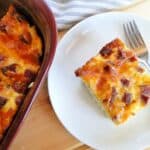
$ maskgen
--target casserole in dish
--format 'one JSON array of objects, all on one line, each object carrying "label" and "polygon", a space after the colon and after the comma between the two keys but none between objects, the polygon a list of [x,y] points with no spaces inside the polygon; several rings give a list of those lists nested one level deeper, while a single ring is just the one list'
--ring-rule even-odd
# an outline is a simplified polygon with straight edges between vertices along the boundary
[{"label": "casserole in dish", "polygon": [[[0,25],[1,29],[0,38],[0,45],[3,44],[3,47],[8,49],[9,56],[9,61],[13,59],[14,63],[9,63],[5,66],[1,68],[2,77],[10,80],[9,89],[14,92],[10,92],[10,94],[4,94],[4,97],[1,96],[0,102],[2,102],[1,113],[3,108],[5,110],[10,106],[14,105],[15,112],[10,114],[8,118],[4,118],[3,112],[1,115],[1,127],[2,131],[0,132],[1,136],[1,140],[0,149],[6,149],[8,146],[12,138],[15,134],[18,127],[25,115],[29,109],[36,95],[41,84],[44,79],[52,61],[54,55],[56,44],[56,28],[54,19],[52,14],[46,5],[42,0],[19,0],[5,1],[0,0],[0,14],[1,18]],[[18,96],[23,96],[20,106],[16,106],[14,102]],[[15,57],[11,54],[14,49],[18,49],[17,54],[15,51]],[[34,77],[30,81],[25,80],[30,76]],[[3,50],[1,56],[5,55],[4,59],[8,54],[4,54]],[[16,84],[16,80],[16,76],[20,76],[17,80],[18,84]],[[12,29],[14,24],[15,24],[16,29]],[[8,38],[7,42],[2,40]],[[31,70],[28,69],[24,66],[28,66]],[[26,83],[20,87],[21,83]],[[28,56],[26,52],[26,51],[29,51]],[[6,12],[10,6],[8,13]],[[18,58],[22,57],[22,59],[16,59]],[[31,67],[27,65],[32,64]],[[9,83],[5,81],[4,84]],[[7,93],[10,91],[6,89]],[[29,61],[30,59],[30,63],[26,63]],[[34,81],[32,85],[30,83]],[[26,55],[21,55],[24,53]],[[26,26],[27,28],[23,28]],[[4,51],[7,52],[7,50]]]}]

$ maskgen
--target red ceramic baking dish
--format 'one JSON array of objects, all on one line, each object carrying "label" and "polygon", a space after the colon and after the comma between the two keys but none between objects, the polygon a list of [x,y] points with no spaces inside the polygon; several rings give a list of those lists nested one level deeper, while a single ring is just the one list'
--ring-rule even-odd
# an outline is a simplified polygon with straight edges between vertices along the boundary
[{"label": "red ceramic baking dish", "polygon": [[54,56],[57,40],[57,32],[54,18],[52,13],[49,9],[48,7],[43,0],[0,0],[0,17],[1,17],[5,14],[7,9],[8,9],[9,5],[13,4],[19,13],[20,12],[29,22],[30,23],[35,25],[43,41],[43,51],[42,62],[41,67],[36,78],[32,87],[28,92],[24,100],[19,109],[14,117],[12,122],[11,124],[5,133],[2,140],[0,142],[0,149],[7,149],[15,134],[19,126],[28,112],[36,96],[43,81],[46,76],[52,62]]}]

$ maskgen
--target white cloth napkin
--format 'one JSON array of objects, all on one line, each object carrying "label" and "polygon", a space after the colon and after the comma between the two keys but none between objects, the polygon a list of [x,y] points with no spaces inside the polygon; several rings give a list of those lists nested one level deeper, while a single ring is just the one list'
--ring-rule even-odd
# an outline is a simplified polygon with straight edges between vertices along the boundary
[{"label": "white cloth napkin", "polygon": [[56,21],[58,29],[60,30],[69,28],[70,27],[79,21],[85,18],[94,14],[105,12],[122,7],[130,5],[139,0],[45,0],[48,5],[52,10],[55,16]]}]

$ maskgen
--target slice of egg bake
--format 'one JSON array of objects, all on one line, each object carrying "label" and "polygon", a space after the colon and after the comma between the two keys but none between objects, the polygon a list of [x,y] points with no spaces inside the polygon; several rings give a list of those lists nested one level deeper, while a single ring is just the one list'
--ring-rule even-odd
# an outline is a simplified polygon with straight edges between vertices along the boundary
[{"label": "slice of egg bake", "polygon": [[147,105],[150,99],[150,74],[145,71],[140,65],[136,56],[134,52],[125,46],[125,44],[119,39],[115,39],[115,40],[107,44],[100,51],[95,57],[93,57],[82,66],[75,71],[76,76],[81,78],[84,83],[90,90],[96,98],[98,103],[108,115],[115,124],[120,124],[126,121],[129,117],[134,115],[140,109]]}]

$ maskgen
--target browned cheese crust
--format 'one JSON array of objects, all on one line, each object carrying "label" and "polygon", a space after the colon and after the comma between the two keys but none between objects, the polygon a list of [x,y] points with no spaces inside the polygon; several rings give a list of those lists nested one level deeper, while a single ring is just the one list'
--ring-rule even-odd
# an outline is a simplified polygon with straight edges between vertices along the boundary
[{"label": "browned cheese crust", "polygon": [[10,124],[14,115],[17,111],[18,107],[23,100],[24,98],[29,85],[34,79],[39,69],[40,65],[40,57],[42,54],[42,45],[41,40],[36,31],[35,27],[30,25],[29,24],[15,9],[13,6],[10,6],[6,14],[0,21],[0,140],[3,136],[3,134]]},{"label": "browned cheese crust", "polygon": [[115,40],[109,43],[100,50],[99,54],[89,60],[86,64],[79,68],[75,71],[76,76],[81,78],[83,82],[87,85],[96,98],[98,103],[100,103],[102,107],[108,115],[113,121],[114,123],[119,124],[125,122],[128,118],[136,113],[140,109],[148,104],[150,96],[150,75],[140,66],[136,56],[133,51],[127,48],[123,42],[119,39],[115,39]]}]

